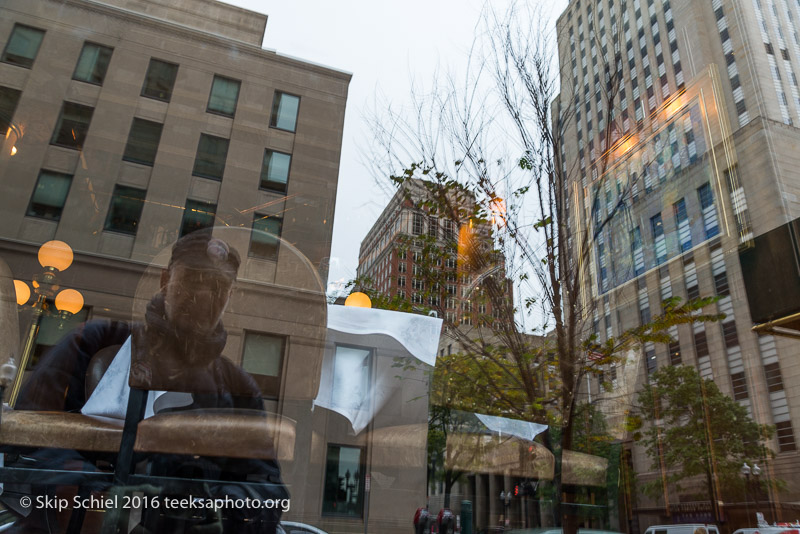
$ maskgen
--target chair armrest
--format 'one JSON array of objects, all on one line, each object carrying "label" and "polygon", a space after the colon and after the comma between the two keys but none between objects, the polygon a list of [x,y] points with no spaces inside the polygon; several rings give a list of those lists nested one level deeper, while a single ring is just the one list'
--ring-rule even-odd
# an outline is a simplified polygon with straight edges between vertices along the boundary
[{"label": "chair armrest", "polygon": [[108,418],[89,416],[77,413],[37,411],[5,409],[2,414],[2,423],[0,427],[0,444],[7,445],[41,448],[56,448],[115,453],[120,449],[123,421]]},{"label": "chair armrest", "polygon": [[235,458],[290,461],[294,456],[296,423],[291,419],[274,414],[264,413],[234,413],[224,410],[192,411],[158,414],[139,422],[134,448],[135,452],[146,452]]}]

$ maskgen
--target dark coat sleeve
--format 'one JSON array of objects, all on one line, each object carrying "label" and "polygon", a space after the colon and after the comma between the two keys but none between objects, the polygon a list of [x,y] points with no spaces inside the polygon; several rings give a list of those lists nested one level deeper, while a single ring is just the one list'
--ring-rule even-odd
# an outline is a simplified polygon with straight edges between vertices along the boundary
[{"label": "dark coat sleeve", "polygon": [[79,411],[86,401],[85,392],[86,375],[89,363],[93,355],[103,348],[124,343],[130,333],[129,325],[117,321],[101,320],[94,320],[85,323],[66,335],[62,340],[43,355],[20,393],[15,408],[22,410],[55,411]]}]

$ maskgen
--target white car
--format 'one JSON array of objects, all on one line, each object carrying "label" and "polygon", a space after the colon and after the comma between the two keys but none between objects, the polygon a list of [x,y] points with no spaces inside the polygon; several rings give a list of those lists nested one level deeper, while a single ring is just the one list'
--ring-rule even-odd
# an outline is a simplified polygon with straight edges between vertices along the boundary
[{"label": "white car", "polygon": [[672,525],[655,525],[647,528],[644,534],[719,534],[719,530],[717,526],[713,524],[676,524]]},{"label": "white car", "polygon": [[303,523],[288,521],[281,521],[280,526],[285,534],[329,534],[324,531],[316,527]]}]

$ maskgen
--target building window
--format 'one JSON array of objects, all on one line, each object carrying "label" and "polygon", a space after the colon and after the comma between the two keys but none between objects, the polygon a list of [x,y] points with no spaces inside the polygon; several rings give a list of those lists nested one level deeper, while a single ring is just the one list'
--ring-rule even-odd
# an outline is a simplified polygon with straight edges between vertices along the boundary
[{"label": "building window", "polygon": [[87,42],[84,45],[73,75],[73,79],[97,85],[102,85],[107,72],[108,66],[114,49],[104,46]]},{"label": "building window", "polygon": [[713,193],[709,183],[705,183],[699,188],[697,190],[701,206],[706,236],[708,240],[719,234],[719,230],[717,216],[714,204]]},{"label": "building window", "polygon": [[428,218],[428,235],[435,239],[438,237],[438,218],[433,216]]},{"label": "building window", "polygon": [[3,62],[27,68],[31,68],[38,53],[45,32],[38,29],[18,24],[16,24],[6,45],[2,58]]},{"label": "building window", "polygon": [[747,384],[744,372],[739,372],[731,375],[732,388],[733,392],[733,398],[736,400],[743,400],[748,398]]},{"label": "building window", "polygon": [[51,144],[80,150],[83,146],[88,130],[93,113],[93,108],[86,106],[70,102],[64,102],[58,121],[51,140]]},{"label": "building window", "polygon": [[36,185],[32,195],[26,215],[36,217],[57,221],[60,219],[71,184],[72,176],[45,170],[41,171]]},{"label": "building window", "polygon": [[143,96],[167,102],[170,101],[176,78],[178,69],[178,65],[151,58],[146,75],[144,84],[141,94]]},{"label": "building window", "polygon": [[685,199],[683,197],[673,205],[673,209],[676,221],[677,229],[681,253],[691,249],[692,244],[691,237],[691,231],[686,206]]},{"label": "building window", "polygon": [[105,224],[105,230],[135,235],[139,224],[146,194],[146,190],[120,185],[116,185],[114,190],[108,215]]},{"label": "building window", "polygon": [[703,330],[694,334],[694,341],[697,358],[705,357],[709,355],[708,343],[707,342],[706,332]]},{"label": "building window", "polygon": [[646,372],[648,376],[653,374],[657,369],[657,364],[656,353],[654,349],[646,350],[645,358],[646,364]]},{"label": "building window", "polygon": [[792,426],[790,421],[775,422],[776,431],[780,452],[796,451],[796,446]]},{"label": "building window", "polygon": [[229,143],[228,139],[218,137],[205,134],[201,134],[196,157],[192,174],[194,175],[217,180],[221,180],[223,176]]},{"label": "building window", "polygon": [[279,245],[279,239],[281,235],[282,227],[282,220],[281,218],[257,214],[254,216],[253,229],[251,236],[249,256],[257,258],[272,260],[277,260]]},{"label": "building window", "polygon": [[724,271],[714,276],[715,289],[718,296],[722,297],[726,296],[730,294],[729,286],[726,272]]},{"label": "building window", "polygon": [[187,199],[182,221],[180,235],[183,236],[194,231],[206,228],[213,227],[217,208],[215,203]]},{"label": "building window", "polygon": [[162,124],[134,117],[123,157],[123,160],[150,166],[154,164],[163,128]]},{"label": "building window", "polygon": [[405,287],[406,285],[406,277],[404,276],[400,276],[398,277],[397,286],[400,287]]},{"label": "building window", "polygon": [[418,213],[414,213],[412,221],[412,235],[422,235],[424,231],[424,219],[423,215]]},{"label": "building window", "polygon": [[215,74],[207,108],[208,111],[232,117],[234,116],[237,104],[241,81],[226,78]]},{"label": "building window", "polygon": [[455,225],[453,221],[446,219],[442,221],[443,235],[443,239],[450,241],[455,240]]},{"label": "building window", "polygon": [[250,374],[259,386],[264,397],[277,399],[280,393],[283,359],[285,348],[285,337],[253,332],[246,332],[245,336],[242,363],[242,368]]},{"label": "building window", "polygon": [[407,271],[407,266],[405,262],[402,262],[398,264],[398,272],[401,273],[406,273]]},{"label": "building window", "polygon": [[262,166],[260,188],[285,193],[286,193],[291,161],[291,155],[267,149],[265,152]]},{"label": "building window", "polygon": [[322,510],[323,514],[361,517],[363,510],[363,452],[361,448],[332,445],[328,445],[325,472],[323,504]]},{"label": "building window", "polygon": [[680,343],[677,341],[671,341],[668,346],[669,356],[670,360],[670,364],[674,366],[681,365],[682,361],[680,347]]},{"label": "building window", "polygon": [[276,92],[274,98],[270,126],[274,128],[295,132],[299,107],[300,97],[281,92]]},{"label": "building window", "polygon": [[773,392],[781,391],[784,389],[779,363],[773,363],[764,366],[764,369],[768,391]]},{"label": "building window", "polygon": [[0,136],[6,136],[9,128],[11,126],[13,117],[21,95],[21,91],[6,87],[0,86]]},{"label": "building window", "polygon": [[664,233],[662,218],[661,214],[657,214],[650,219],[652,232],[655,248],[654,250],[655,254],[656,264],[660,264],[665,262],[667,258],[667,254],[666,241]]},{"label": "building window", "polygon": [[737,333],[735,321],[731,320],[722,324],[723,335],[726,348],[730,348],[735,347],[739,345],[738,335]]}]

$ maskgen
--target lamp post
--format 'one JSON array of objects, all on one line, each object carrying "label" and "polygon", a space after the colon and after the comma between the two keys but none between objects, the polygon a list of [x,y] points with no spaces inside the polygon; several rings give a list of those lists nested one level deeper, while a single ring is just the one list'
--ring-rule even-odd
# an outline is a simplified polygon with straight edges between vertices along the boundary
[{"label": "lamp post", "polygon": [[499,496],[502,503],[504,507],[504,522],[506,526],[509,526],[510,522],[508,515],[508,511],[509,509],[512,496],[512,492],[510,491],[507,492],[501,491]]},{"label": "lamp post", "polygon": [[[747,497],[748,491],[748,487],[750,484],[750,476],[754,476],[755,492],[755,506],[757,517],[759,512],[759,499],[758,495],[759,491],[759,477],[761,473],[761,469],[757,464],[753,464],[752,468],[746,462],[742,464],[741,472],[745,478],[745,493],[746,505],[748,509],[748,516],[749,518],[749,503]],[[748,527],[751,524],[748,518]],[[756,525],[759,527],[762,525]]]},{"label": "lamp post", "polygon": [[750,527],[751,525],[749,513],[749,501],[748,494],[749,478],[751,474],[751,468],[745,461],[741,468],[741,472],[745,479],[745,503],[746,507],[747,527]]},{"label": "lamp post", "polygon": [[[31,324],[27,334],[20,358],[20,362],[13,383],[8,403],[12,408],[17,400],[21,387],[25,371],[34,348],[39,329],[42,316],[48,312],[48,299],[55,296],[55,306],[61,319],[65,319],[81,310],[84,302],[82,295],[74,289],[59,290],[58,273],[65,270],[72,264],[74,254],[70,246],[61,241],[53,240],[43,244],[38,251],[38,260],[44,270],[34,277],[31,284],[35,295],[35,299],[31,306],[32,312]],[[14,280],[18,306],[25,306],[32,295],[30,289],[22,280]]]},{"label": "lamp post", "polygon": [[[757,523],[761,523],[758,521],[759,513],[759,493],[760,489],[759,482],[759,477],[761,473],[761,469],[758,465],[754,463],[752,470],[752,474],[754,478],[754,486],[756,515],[757,519]],[[760,529],[761,525],[756,524]]]}]

